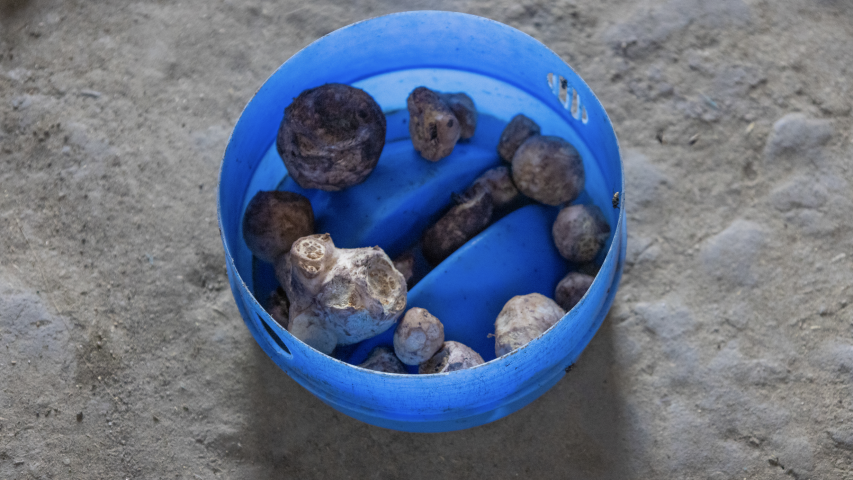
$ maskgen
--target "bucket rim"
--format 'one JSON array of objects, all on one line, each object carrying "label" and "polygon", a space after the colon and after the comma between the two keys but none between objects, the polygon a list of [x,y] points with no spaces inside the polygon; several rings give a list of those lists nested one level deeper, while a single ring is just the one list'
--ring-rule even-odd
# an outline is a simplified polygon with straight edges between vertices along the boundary
[{"label": "bucket rim", "polygon": [[[317,45],[370,23],[389,19],[430,18],[459,17],[474,22],[482,22],[494,28],[502,29],[514,35],[519,35],[535,43],[572,71],[587,89],[592,98],[600,105],[603,118],[613,136],[619,169],[620,186],[619,191],[620,197],[616,224],[612,229],[618,237],[625,227],[625,185],[623,156],[612,121],[597,96],[592,90],[570,65],[546,45],[534,37],[516,28],[483,16],[460,12],[437,10],[415,10],[387,14],[358,21],[335,30],[320,37],[300,49],[286,60],[267,77],[255,91],[240,113],[229,135],[219,172],[217,187],[217,220],[226,260],[242,293],[248,293],[246,300],[253,302],[268,318],[268,314],[243,279],[237,266],[231,245],[226,237],[223,216],[223,197],[222,186],[228,152],[233,143],[235,132],[241,120],[266,84],[293,60],[310,53]],[[448,375],[466,376],[487,368],[493,368],[501,361],[521,353],[538,342],[570,317],[573,310],[569,310],[561,319],[527,344],[506,354],[468,369],[429,375],[428,377],[436,378]],[[331,360],[345,368],[353,368],[360,372],[386,377],[390,381],[404,378],[419,377],[423,379],[424,375],[414,374],[394,374],[370,370],[354,365],[317,351],[287,332],[290,337],[306,346],[313,353],[327,361]],[[625,248],[624,242],[616,242],[615,236],[602,262],[620,255],[620,250]],[[579,302],[582,303],[595,288],[601,289],[605,275],[596,274],[592,284]],[[380,68],[370,76],[384,73]],[[621,271],[621,264],[615,267],[617,271]]]}]

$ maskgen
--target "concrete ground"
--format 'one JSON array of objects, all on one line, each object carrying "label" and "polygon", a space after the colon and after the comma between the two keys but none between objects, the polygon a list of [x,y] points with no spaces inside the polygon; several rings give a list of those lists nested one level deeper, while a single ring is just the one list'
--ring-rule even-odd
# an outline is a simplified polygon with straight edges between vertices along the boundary
[{"label": "concrete ground", "polygon": [[[326,478],[853,479],[853,216],[853,142],[853,4],[845,0],[683,0],[436,1],[281,2],[226,0],[146,1],[0,0],[0,479],[183,479]],[[218,169],[230,130],[255,90],[287,58],[318,37],[353,22],[391,12],[427,8],[457,10],[488,17],[526,31],[556,51],[588,82],[610,113],[623,149],[628,187],[629,253],[623,282],[610,316],[569,375],[530,406],[493,424],[454,433],[423,435],[382,430],[336,413],[290,379],[257,346],[239,316],[228,285],[214,207]]]}]

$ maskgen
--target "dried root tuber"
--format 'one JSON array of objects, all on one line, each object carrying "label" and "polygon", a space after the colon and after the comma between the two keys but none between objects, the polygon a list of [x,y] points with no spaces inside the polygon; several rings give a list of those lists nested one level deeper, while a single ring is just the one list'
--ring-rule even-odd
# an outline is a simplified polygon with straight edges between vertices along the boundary
[{"label": "dried root tuber", "polygon": [[560,320],[566,313],[559,305],[552,300],[538,293],[533,293],[526,295],[513,297],[505,305],[499,314],[495,322],[495,353],[499,357],[525,345],[543,333]]},{"label": "dried root tuber", "polygon": [[440,94],[424,87],[419,87],[412,91],[407,100],[407,104],[410,117],[409,124],[409,130],[414,148],[427,160],[436,161],[450,155],[461,135],[461,125],[451,109],[442,99]]},{"label": "dried root tuber", "polygon": [[501,158],[508,163],[512,163],[515,152],[529,138],[535,136],[540,135],[541,131],[540,127],[534,121],[522,114],[519,114],[512,118],[501,134],[498,145],[498,152]]},{"label": "dried root tuber", "polygon": [[263,261],[273,263],[281,256],[289,252],[293,242],[299,238],[310,235],[314,232],[314,217],[312,208],[308,199],[301,195],[294,192],[284,191],[259,191],[249,203],[243,218],[243,235],[247,245],[254,255]]},{"label": "dried root tuber", "polygon": [[569,202],[577,198],[583,190],[585,181],[584,167],[580,155],[572,145],[561,138],[552,136],[533,136],[523,143],[515,153],[512,162],[512,173],[515,184],[522,193],[539,202],[554,206]]},{"label": "dried root tuber", "polygon": [[443,373],[470,368],[485,363],[480,355],[470,348],[460,343],[452,341],[446,341],[434,356],[419,366],[419,374],[432,374]]},{"label": "dried root tuber", "polygon": [[419,365],[430,359],[441,347],[444,342],[444,328],[442,323],[425,309],[416,307],[409,310],[398,324],[393,339],[394,351],[399,359],[407,365]]},{"label": "dried root tuber", "polygon": [[288,327],[288,331],[297,338],[301,340],[308,345],[325,354],[331,354],[338,343],[338,336],[335,331],[326,320],[322,317],[320,313],[312,309],[308,309],[291,316]]},{"label": "dried root tuber", "polygon": [[392,349],[386,346],[378,346],[371,350],[366,360],[358,366],[366,369],[386,373],[403,374],[407,374],[405,367],[397,357]]},{"label": "dried root tuber", "polygon": [[406,282],[408,288],[412,288],[412,281],[414,274],[415,257],[412,252],[407,252],[393,260],[394,267],[402,274]]},{"label": "dried root tuber", "polygon": [[476,129],[478,118],[478,114],[473,101],[467,94],[459,92],[460,93],[439,93],[440,97],[449,107],[460,124],[460,139],[470,139],[474,134]]},{"label": "dried root tuber", "polygon": [[610,235],[610,228],[600,209],[593,205],[573,205],[562,209],[558,215],[553,225],[552,230],[553,239],[561,255],[568,260],[578,263],[590,262],[596,257]]},{"label": "dried root tuber", "polygon": [[333,83],[303,91],[285,110],[285,115],[277,136],[277,148],[289,173],[301,187],[335,191],[363,182],[375,167],[384,148],[386,129],[385,115],[372,97],[363,90],[346,85]]},{"label": "dried root tuber", "polygon": [[474,181],[473,185],[480,185],[486,188],[491,194],[494,208],[499,209],[512,203],[519,198],[519,192],[514,183],[508,167],[504,166],[500,166],[490,169],[484,173]]},{"label": "dried root tuber", "polygon": [[315,315],[310,311],[304,312],[291,320],[290,313],[290,303],[284,290],[280,287],[271,294],[267,310],[271,317],[285,329],[308,345],[325,354],[331,354],[335,348],[337,343],[336,335],[328,327],[325,320]]},{"label": "dried root tuber", "polygon": [[[393,325],[405,309],[407,291],[404,277],[394,267],[390,259],[379,247],[348,249],[337,249],[328,234],[306,236],[294,242],[289,254],[281,258],[276,267],[276,276],[284,289],[290,302],[290,326],[294,329],[294,322],[300,321],[304,331],[325,330],[333,336],[337,345],[349,345],[382,333]],[[301,339],[294,331],[289,330]]]},{"label": "dried root tuber", "polygon": [[571,272],[559,282],[556,288],[554,297],[557,304],[567,311],[571,310],[582,298],[593,282],[594,277],[580,272]]},{"label": "dried root tuber", "polygon": [[478,234],[488,226],[493,212],[493,204],[492,195],[488,189],[482,185],[474,185],[462,195],[455,199],[457,203],[442,217],[432,226],[425,231],[422,238],[422,247],[425,258],[434,265],[438,264],[469,240]]}]

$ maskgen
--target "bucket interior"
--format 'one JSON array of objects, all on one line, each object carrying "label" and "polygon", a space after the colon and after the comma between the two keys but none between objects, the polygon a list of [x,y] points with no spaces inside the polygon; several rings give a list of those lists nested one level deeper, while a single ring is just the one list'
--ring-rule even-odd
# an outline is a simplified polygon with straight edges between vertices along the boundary
[{"label": "bucket interior", "polygon": [[[583,159],[586,179],[584,192],[573,204],[596,204],[614,226],[618,218],[599,162],[577,131],[585,127],[583,121],[567,122],[560,114],[564,108],[557,97],[546,103],[515,86],[477,73],[446,69],[415,69],[383,73],[351,83],[372,95],[387,116],[386,143],[376,168],[366,181],[337,193],[302,188],[288,176],[274,142],[267,149],[242,199],[242,211],[258,191],[278,189],[298,192],[309,199],[314,210],[316,233],[329,233],[338,248],[380,246],[392,259],[409,250],[416,250],[420,236],[451,204],[451,192],[462,193],[484,170],[504,164],[497,154],[498,139],[510,118],[520,112],[536,121],[542,129],[542,134],[558,136],[575,146]],[[509,262],[504,270],[491,271],[488,278],[467,270],[464,279],[453,275],[455,282],[475,284],[465,286],[465,300],[450,298],[437,302],[432,289],[446,280],[420,282],[410,291],[407,306],[427,308],[445,324],[445,339],[460,342],[474,349],[487,361],[494,359],[494,321],[504,304],[513,296],[534,293],[552,297],[557,284],[565,274],[580,267],[568,263],[552,248],[548,248],[551,224],[560,208],[537,206],[542,212],[526,231],[504,237],[495,246],[506,254],[530,257],[520,269],[516,262]],[[479,114],[476,134],[469,140],[460,141],[449,156],[436,162],[426,161],[415,151],[409,136],[406,97],[418,85],[445,92],[464,92],[473,98]],[[247,248],[240,248],[238,266],[247,285],[262,305],[278,285],[272,265],[253,258]],[[374,346],[392,344],[392,330],[352,347],[338,347],[334,357],[353,364],[361,363]],[[611,228],[611,237],[594,263],[600,267],[615,230]],[[499,220],[480,235],[489,239],[500,223],[511,219]],[[427,272],[427,280],[436,275],[448,276],[439,264],[437,273]],[[523,241],[531,242],[533,251],[521,252]],[[464,254],[479,256],[467,244]],[[547,85],[547,76],[539,80]],[[420,270],[428,268],[423,261]]]}]

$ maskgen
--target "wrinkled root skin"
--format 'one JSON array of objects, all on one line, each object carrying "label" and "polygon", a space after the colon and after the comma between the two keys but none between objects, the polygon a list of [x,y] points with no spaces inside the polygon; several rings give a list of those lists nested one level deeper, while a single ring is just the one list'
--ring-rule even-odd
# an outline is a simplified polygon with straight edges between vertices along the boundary
[{"label": "wrinkled root skin", "polygon": [[594,205],[573,205],[562,209],[558,215],[552,227],[552,234],[555,245],[562,256],[568,260],[577,263],[589,262],[594,260],[607,241],[610,233],[610,227],[600,209]]},{"label": "wrinkled root skin", "polygon": [[298,193],[285,191],[259,191],[249,203],[243,218],[243,236],[247,245],[254,255],[261,260],[273,264],[280,257],[288,253],[294,241],[300,238],[314,233],[314,214],[309,200]]},{"label": "wrinkled root skin", "polygon": [[487,227],[491,219],[494,207],[491,192],[481,185],[474,185],[459,198],[460,202],[452,208],[432,226],[425,231],[422,240],[422,250],[427,261],[434,265],[438,264],[449,256],[456,250]]},{"label": "wrinkled root skin", "polygon": [[409,310],[397,326],[393,339],[394,351],[397,357],[404,363],[408,365],[418,365],[427,361],[440,349],[445,340],[443,324],[425,309],[416,307]]},{"label": "wrinkled root skin", "polygon": [[470,368],[485,363],[480,355],[470,348],[460,343],[453,341],[446,341],[434,356],[424,363],[419,366],[419,374],[433,374],[450,372]]},{"label": "wrinkled root skin", "polygon": [[399,374],[406,374],[407,370],[401,361],[395,355],[394,351],[390,348],[386,346],[378,346],[371,350],[366,360],[358,366],[369,370],[386,373]]},{"label": "wrinkled root skin", "polygon": [[302,92],[285,110],[284,119],[279,130],[276,146],[288,172],[301,187],[337,191],[363,182],[376,166],[384,146],[386,130],[386,121],[384,113],[372,97],[362,90],[342,84],[327,84]]},{"label": "wrinkled root skin", "polygon": [[511,204],[520,198],[519,192],[513,181],[509,168],[506,166],[500,166],[488,170],[475,180],[473,185],[480,185],[488,189],[492,196],[494,209],[499,209]]},{"label": "wrinkled root skin", "polygon": [[408,96],[407,103],[409,115],[409,131],[414,148],[420,153],[422,157],[430,161],[437,161],[449,155],[453,150],[462,133],[460,123],[449,106],[443,101],[438,93],[423,87],[418,87]]},{"label": "wrinkled root skin", "polygon": [[542,334],[559,321],[566,313],[559,305],[552,300],[538,293],[533,293],[522,296],[516,296],[507,302],[499,314],[495,322],[495,352],[498,357],[502,356],[525,345]]},{"label": "wrinkled root skin", "polygon": [[507,163],[511,163],[516,152],[521,145],[531,137],[536,136],[541,134],[541,129],[534,121],[522,114],[519,114],[512,118],[501,134],[497,149],[500,157]]},{"label": "wrinkled root skin", "polygon": [[580,272],[571,272],[559,282],[555,290],[554,298],[557,304],[566,311],[569,311],[578,304],[593,282],[594,277]]},{"label": "wrinkled root skin", "polygon": [[478,114],[473,100],[465,93],[460,92],[458,93],[441,93],[440,97],[449,107],[457,119],[460,125],[460,139],[468,139],[472,138],[476,130],[478,118]]},{"label": "wrinkled root skin", "polygon": [[326,323],[329,330],[333,332],[338,345],[349,345],[377,335],[392,327],[405,309],[407,292],[405,280],[402,274],[395,269],[389,257],[378,247],[350,249],[337,249],[329,234],[306,236],[294,242],[290,252],[276,265],[276,276],[283,287],[291,304],[290,309],[291,324],[298,315],[308,314],[320,318]]},{"label": "wrinkled root skin", "polygon": [[584,167],[579,153],[571,144],[561,138],[552,136],[533,136],[526,141],[517,149],[512,162],[512,173],[514,182],[520,192],[543,204],[555,206],[575,200],[583,191],[585,180]]}]

